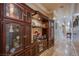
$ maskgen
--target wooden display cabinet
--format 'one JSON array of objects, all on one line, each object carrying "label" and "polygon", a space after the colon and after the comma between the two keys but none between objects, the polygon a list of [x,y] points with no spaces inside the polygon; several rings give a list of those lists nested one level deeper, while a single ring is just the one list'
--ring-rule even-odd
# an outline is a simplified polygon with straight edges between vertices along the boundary
[{"label": "wooden display cabinet", "polygon": [[[49,21],[48,21],[49,19],[45,16],[39,12],[37,12],[29,7],[25,4],[21,3],[14,3],[16,4],[8,3],[6,4],[5,2],[4,4],[0,4],[0,9],[1,7],[0,12],[0,55],[7,56],[11,55],[12,56],[34,56],[38,55],[44,51],[49,47],[47,46],[52,46],[52,45],[54,42],[52,35],[53,31],[50,35],[50,33],[49,31],[52,31],[53,28],[50,26],[49,28]],[[34,40],[33,37],[30,37],[34,34],[31,32],[33,29],[37,29],[40,33],[41,34],[41,38],[39,39]],[[34,14],[34,13],[38,14],[38,20],[37,20],[39,24],[39,27],[38,25],[37,23],[35,26],[32,26],[33,22],[32,24],[32,17]],[[50,37],[50,41],[49,39]]]},{"label": "wooden display cabinet", "polygon": [[44,50],[48,48],[48,44],[49,36],[49,24],[48,19],[43,19],[42,22],[43,25],[42,34],[44,37],[45,41],[44,44],[45,42],[44,47],[45,49]]},{"label": "wooden display cabinet", "polygon": [[39,43],[36,42],[32,43],[31,48],[31,55],[34,56],[38,56],[39,55],[38,50],[38,44]]},{"label": "wooden display cabinet", "polygon": [[48,43],[48,47],[50,47],[54,46],[54,21],[53,20],[49,20],[49,38]]},{"label": "wooden display cabinet", "polygon": [[0,55],[7,55],[5,56],[11,55],[18,56],[31,55],[30,46],[31,48],[31,15],[33,14],[31,14],[34,10],[31,9],[31,8],[24,4],[18,4],[6,3],[8,4],[4,3],[6,4],[0,4],[1,9],[0,10],[0,51],[3,51],[1,52],[0,53]]},{"label": "wooden display cabinet", "polygon": [[[40,16],[39,12],[35,15],[33,16],[35,16],[32,20],[32,40],[37,42],[37,45],[36,50],[38,54],[37,55],[41,54],[41,53],[47,49],[47,44],[49,32],[48,33],[49,29],[48,24],[49,26],[49,24],[47,19],[43,18],[43,15],[41,18],[41,14]],[[36,40],[34,36],[35,36],[36,35],[37,39]],[[35,30],[37,34],[38,32],[37,36],[35,33]],[[39,33],[41,35],[38,36]],[[41,36],[40,37],[40,38],[37,37]]]},{"label": "wooden display cabinet", "polygon": [[[42,25],[42,23],[41,20],[38,19],[38,17],[35,18],[32,18],[32,39],[31,39],[32,47],[31,48],[32,49],[31,52],[32,52],[32,55],[36,56],[35,55],[39,55],[39,42],[38,41],[40,40],[37,38],[37,33],[40,33],[40,35],[42,35],[42,28],[41,25]],[[36,32],[38,32],[36,33]]]}]

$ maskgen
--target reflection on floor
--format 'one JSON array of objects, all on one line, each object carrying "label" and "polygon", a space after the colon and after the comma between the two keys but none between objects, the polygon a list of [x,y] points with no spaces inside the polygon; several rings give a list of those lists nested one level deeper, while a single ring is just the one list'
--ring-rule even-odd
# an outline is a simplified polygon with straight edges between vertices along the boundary
[{"label": "reflection on floor", "polygon": [[76,41],[73,41],[74,46],[78,56],[79,56],[79,40],[74,40]]},{"label": "reflection on floor", "polygon": [[52,55],[54,51],[53,47],[50,48],[43,52],[40,56],[52,56]]},{"label": "reflection on floor", "polygon": [[41,54],[40,56],[76,56],[77,54],[73,45],[73,42],[69,39],[64,39],[62,40],[58,40],[55,42],[55,46],[53,47],[52,47]]},{"label": "reflection on floor", "polygon": [[[77,28],[74,32],[73,37],[73,43],[78,56],[79,56],[79,30]],[[78,26],[78,28],[79,28],[79,27]]]}]

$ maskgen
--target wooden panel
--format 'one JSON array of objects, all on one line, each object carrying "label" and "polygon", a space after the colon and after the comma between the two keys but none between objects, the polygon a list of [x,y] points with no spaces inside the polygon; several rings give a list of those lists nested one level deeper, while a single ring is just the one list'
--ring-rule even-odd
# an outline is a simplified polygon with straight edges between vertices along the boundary
[{"label": "wooden panel", "polygon": [[3,16],[4,12],[1,11],[4,11],[3,8],[4,10],[3,5],[4,4],[0,3],[0,55],[3,55],[3,37],[2,39],[3,35],[3,25],[1,21],[3,20]]},{"label": "wooden panel", "polygon": [[25,42],[24,43],[25,47],[30,45],[31,43],[31,25],[29,24],[25,24],[25,28],[24,31],[25,29],[24,40]]},{"label": "wooden panel", "polygon": [[54,21],[50,20],[49,23],[49,35],[48,44],[48,48],[52,47],[53,45],[54,47]]},{"label": "wooden panel", "polygon": [[29,50],[27,51],[25,51],[25,56],[31,56],[31,51]]},{"label": "wooden panel", "polygon": [[2,53],[2,37],[1,32],[2,34],[1,30],[2,32],[1,25],[1,20],[0,22],[0,52],[1,50],[0,56]]},{"label": "wooden panel", "polygon": [[31,56],[31,53],[30,46],[26,47],[24,50],[25,56]]},{"label": "wooden panel", "polygon": [[16,56],[25,56],[24,52],[20,51],[23,53],[18,52],[20,53],[13,55]]},{"label": "wooden panel", "polygon": [[48,49],[47,48],[47,40],[44,40],[43,44],[44,46],[44,50]]},{"label": "wooden panel", "polygon": [[35,43],[31,45],[31,55],[33,56],[37,56],[38,54],[38,43],[36,41]]},{"label": "wooden panel", "polygon": [[38,51],[39,55],[44,51],[47,49],[47,40],[40,40],[42,41],[38,42]]},{"label": "wooden panel", "polygon": [[[10,9],[10,13],[8,13],[9,11],[8,9],[6,13],[6,6],[5,8],[4,4],[0,4],[1,9],[0,10],[0,51],[3,51],[1,52],[0,53],[0,55],[4,55],[2,54],[6,55],[21,56],[35,56],[40,54],[39,51],[39,46],[42,42],[43,46],[41,47],[43,47],[43,51],[47,49],[47,45],[48,33],[49,29],[47,28],[48,26],[44,29],[47,31],[43,31],[43,34],[41,35],[46,34],[47,35],[47,39],[46,40],[42,40],[41,43],[38,43],[38,41],[33,43],[32,45],[31,42],[31,15],[34,10],[33,10],[27,6],[24,5],[26,4],[14,4],[12,5],[16,5],[16,10],[14,7],[11,11]],[[21,42],[20,40],[21,45],[18,43],[14,41],[16,41],[16,38],[20,39],[19,38],[21,37],[17,37],[16,36],[17,34],[17,33],[14,35],[13,35],[10,36],[8,31],[6,30],[9,29],[10,28],[9,32],[10,31],[12,31],[13,34],[13,30],[15,31],[14,27],[15,28],[16,27],[17,28],[18,25],[21,31],[20,33],[19,31],[19,36],[21,33],[22,38]],[[46,20],[44,18],[49,19],[40,13],[39,15],[43,18],[40,19],[42,19]],[[14,48],[12,50],[8,49],[8,51],[13,51],[10,53],[11,52],[6,52],[6,49],[8,48]],[[23,13],[21,14],[20,16],[17,12],[19,11]],[[12,30],[12,26],[9,25],[14,25],[13,26],[13,28]],[[17,46],[17,45],[22,46],[20,47]],[[15,51],[14,47],[15,48],[17,49]],[[8,28],[8,24],[10,27]],[[16,31],[18,31],[18,29],[16,29]],[[12,15],[9,14],[11,14],[12,11]],[[7,15],[10,15],[8,16],[5,16]],[[46,21],[47,23],[49,22],[47,21]],[[12,36],[12,38],[10,38],[11,36]],[[15,36],[15,38],[13,38],[14,36]],[[9,40],[10,40],[9,43],[8,40]],[[9,44],[5,44],[7,43],[8,42],[8,43]],[[14,11],[12,10],[15,9]],[[23,17],[26,16],[25,18]],[[11,16],[10,18],[9,16]],[[21,19],[20,17],[21,15]],[[14,44],[15,42],[16,44]],[[15,47],[16,45],[17,47]],[[4,14],[5,14],[7,14],[5,15]],[[41,28],[42,30],[42,27]],[[12,40],[12,43],[11,41]],[[7,48],[6,47],[7,45]]]},{"label": "wooden panel", "polygon": [[16,53],[12,55],[16,56],[24,56],[25,55],[24,50],[22,50]]}]

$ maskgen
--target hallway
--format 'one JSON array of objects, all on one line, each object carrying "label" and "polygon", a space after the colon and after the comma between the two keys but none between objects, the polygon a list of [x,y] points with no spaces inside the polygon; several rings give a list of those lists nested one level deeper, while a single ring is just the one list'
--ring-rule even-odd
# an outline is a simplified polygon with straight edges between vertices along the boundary
[{"label": "hallway", "polygon": [[1,38],[0,43],[0,55],[3,56],[79,56],[79,4],[73,3],[69,4],[71,3],[65,3],[67,4],[61,3],[44,3],[46,4],[42,3],[37,3],[39,4],[35,3],[34,4],[32,3],[22,3],[24,4],[18,3],[20,4],[16,3],[15,4],[13,3],[6,3],[8,4],[3,3],[1,4],[0,5],[1,9],[0,10],[0,40]]},{"label": "hallway", "polygon": [[71,41],[67,39],[62,39],[64,40],[59,41],[61,40],[56,41],[54,47],[52,47],[46,51],[41,54],[41,56],[78,56],[78,55],[72,41]]}]

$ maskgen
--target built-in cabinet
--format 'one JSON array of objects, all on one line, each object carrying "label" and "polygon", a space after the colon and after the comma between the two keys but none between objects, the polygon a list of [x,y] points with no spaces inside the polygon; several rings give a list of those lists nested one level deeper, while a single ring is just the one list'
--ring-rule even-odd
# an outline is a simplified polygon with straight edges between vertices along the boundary
[{"label": "built-in cabinet", "polygon": [[49,47],[54,46],[54,22],[55,21],[51,20],[49,22],[49,36],[48,45]]},{"label": "built-in cabinet", "polygon": [[[47,49],[53,46],[54,44],[54,22],[50,20],[47,18],[45,18],[45,16],[40,14],[39,11],[37,14],[32,17],[32,42],[36,41],[38,46],[38,50],[39,54],[46,50]],[[42,17],[41,18],[41,16],[42,16]]]},{"label": "built-in cabinet", "polygon": [[31,9],[24,4],[13,4],[7,3],[9,4],[0,4],[0,7],[2,7],[0,11],[1,12],[3,13],[1,14],[0,15],[1,15],[0,18],[1,19],[0,22],[0,29],[1,27],[0,34],[1,32],[0,39],[0,43],[1,41],[0,46],[0,50],[3,52],[1,53],[0,54],[1,55],[19,55],[17,56],[22,55],[22,56],[27,55],[31,55],[31,49],[30,51],[31,47],[30,49],[31,43],[31,18],[32,14],[30,13],[32,13]]},{"label": "built-in cabinet", "polygon": [[[49,45],[50,45],[51,46],[50,44],[53,44],[54,43],[52,35],[53,32],[51,31],[53,31],[52,28],[53,27],[48,25],[50,25],[48,19],[49,18],[42,18],[46,16],[43,15],[42,17],[42,15],[38,13],[37,12],[38,16],[37,18],[31,18],[36,15],[33,14],[36,12],[25,4],[19,3],[21,4],[17,3],[19,4],[5,3],[4,4],[0,4],[0,9],[1,7],[0,12],[0,55],[4,55],[7,56],[11,55],[16,56],[31,56],[40,55],[40,53],[41,53],[47,49]],[[36,35],[36,34],[40,36],[38,38]],[[49,41],[49,37],[51,37],[51,41],[50,39]],[[52,32],[51,34],[50,34],[49,30],[50,31]],[[52,36],[49,36],[50,35]]]}]

